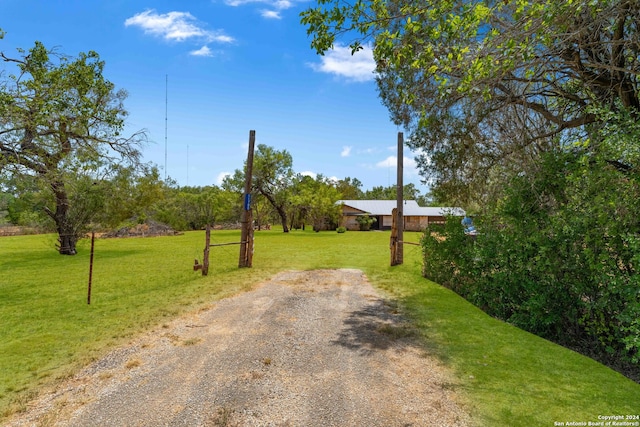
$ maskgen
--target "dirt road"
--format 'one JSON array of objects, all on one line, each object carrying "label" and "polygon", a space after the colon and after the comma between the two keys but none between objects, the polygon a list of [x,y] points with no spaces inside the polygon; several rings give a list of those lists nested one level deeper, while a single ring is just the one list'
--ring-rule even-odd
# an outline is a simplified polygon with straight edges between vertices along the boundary
[{"label": "dirt road", "polygon": [[219,301],[209,308],[166,324],[137,339],[129,346],[118,349],[32,404],[28,411],[9,421],[8,426],[371,426],[469,426],[469,416],[457,405],[446,370],[416,345],[412,336],[412,330],[357,270],[323,270],[307,272],[284,272],[252,291]]}]

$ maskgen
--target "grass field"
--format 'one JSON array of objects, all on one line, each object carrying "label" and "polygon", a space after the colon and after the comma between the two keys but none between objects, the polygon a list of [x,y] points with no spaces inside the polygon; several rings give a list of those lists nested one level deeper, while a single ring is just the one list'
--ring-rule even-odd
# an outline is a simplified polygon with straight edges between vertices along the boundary
[{"label": "grass field", "polygon": [[[81,241],[79,256],[62,257],[54,251],[55,236],[0,237],[0,419],[13,411],[24,409],[26,402],[42,388],[53,384],[146,328],[163,323],[166,319],[209,304],[218,299],[247,289],[285,269],[358,268],[363,270],[374,285],[399,302],[424,336],[425,349],[451,367],[456,377],[450,386],[459,393],[478,426],[551,426],[569,422],[596,422],[599,416],[640,415],[640,385],[589,359],[489,317],[453,293],[421,277],[420,247],[405,245],[405,262],[403,266],[389,267],[389,233],[382,232],[319,233],[296,231],[286,234],[274,230],[256,232],[253,269],[238,269],[238,246],[212,248],[210,274],[206,278],[192,270],[194,257],[201,259],[205,232],[191,232],[180,236],[130,239],[97,239],[91,305],[87,305],[87,287],[89,264],[89,241]],[[239,241],[239,231],[217,231],[212,234],[212,243]],[[419,234],[406,232],[405,240],[418,242]]]}]

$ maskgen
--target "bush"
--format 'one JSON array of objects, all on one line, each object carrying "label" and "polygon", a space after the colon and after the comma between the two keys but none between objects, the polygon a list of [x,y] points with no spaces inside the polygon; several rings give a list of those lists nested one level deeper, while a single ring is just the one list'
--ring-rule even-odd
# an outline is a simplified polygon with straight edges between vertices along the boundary
[{"label": "bush", "polygon": [[378,220],[374,217],[370,217],[370,216],[366,214],[364,215],[358,216],[356,217],[356,221],[359,225],[360,230],[363,231],[369,231],[372,224],[376,222]]},{"label": "bush", "polygon": [[424,258],[423,272],[426,277],[459,293],[465,294],[462,288],[467,280],[463,278],[469,275],[469,260],[473,259],[473,246],[474,238],[464,234],[464,230],[460,222],[462,218],[450,216],[446,221],[445,225],[430,225],[426,230],[422,242]]},{"label": "bush", "polygon": [[345,227],[341,226],[336,229],[337,233],[344,233],[348,230]]},{"label": "bush", "polygon": [[449,217],[443,231],[437,234],[428,229],[423,241],[425,277],[452,289],[492,315],[524,329],[590,356],[636,379],[640,379],[640,237],[640,224],[632,212],[640,212],[640,184],[604,162],[600,163],[593,159],[583,163],[581,157],[570,153],[553,153],[546,157],[543,165],[536,175],[514,177],[499,207],[480,218],[477,224],[480,233],[475,240],[465,237],[459,218]]}]

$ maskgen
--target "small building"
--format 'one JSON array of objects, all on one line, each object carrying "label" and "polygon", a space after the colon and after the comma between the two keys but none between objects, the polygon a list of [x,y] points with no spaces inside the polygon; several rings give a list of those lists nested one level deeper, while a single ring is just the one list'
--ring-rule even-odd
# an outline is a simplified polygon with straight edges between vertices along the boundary
[{"label": "small building", "polygon": [[[341,200],[336,203],[342,205],[342,217],[340,225],[350,230],[359,230],[359,225],[356,220],[357,216],[368,215],[376,218],[376,222],[371,225],[371,229],[384,230],[392,229],[392,211],[397,205],[397,200]],[[422,231],[431,224],[444,223],[446,215],[464,216],[465,212],[461,208],[447,207],[422,207],[414,200],[404,200],[403,207],[404,230],[411,231]]]}]

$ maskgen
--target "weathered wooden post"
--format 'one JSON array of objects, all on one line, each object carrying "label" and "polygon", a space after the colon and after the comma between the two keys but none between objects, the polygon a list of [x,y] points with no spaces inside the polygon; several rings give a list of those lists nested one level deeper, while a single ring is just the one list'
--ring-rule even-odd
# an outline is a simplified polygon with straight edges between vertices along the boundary
[{"label": "weathered wooden post", "polygon": [[210,224],[207,223],[206,227],[205,236],[205,246],[203,256],[202,275],[204,276],[208,275],[209,262],[210,246],[210,237],[211,229]]},{"label": "weathered wooden post", "polygon": [[398,240],[397,233],[397,208],[392,208],[392,224],[390,242],[390,249],[391,254],[390,261],[391,266],[396,265]]},{"label": "weathered wooden post", "polygon": [[250,130],[248,155],[245,176],[245,182],[243,206],[241,221],[242,226],[240,247],[239,264],[239,268],[252,266],[252,256],[248,255],[253,252],[253,228],[251,211],[251,193],[252,177],[255,137],[255,130]]},{"label": "weathered wooden post", "polygon": [[246,267],[252,267],[252,263],[254,247],[254,236],[253,217],[253,213],[251,208],[248,212],[249,217],[248,221],[250,225],[248,230],[247,243],[247,251],[246,255],[247,263]]},{"label": "weathered wooden post", "polygon": [[403,264],[403,231],[404,227],[403,210],[403,132],[398,132],[397,149],[397,206],[393,211],[393,219],[394,225],[392,225],[391,248],[392,253],[391,262],[391,266]]},{"label": "weathered wooden post", "polygon": [[94,248],[95,236],[95,232],[91,232],[91,240],[90,259],[89,276],[88,285],[87,300],[87,304],[90,305],[91,301],[92,280],[92,276],[94,259]]}]

